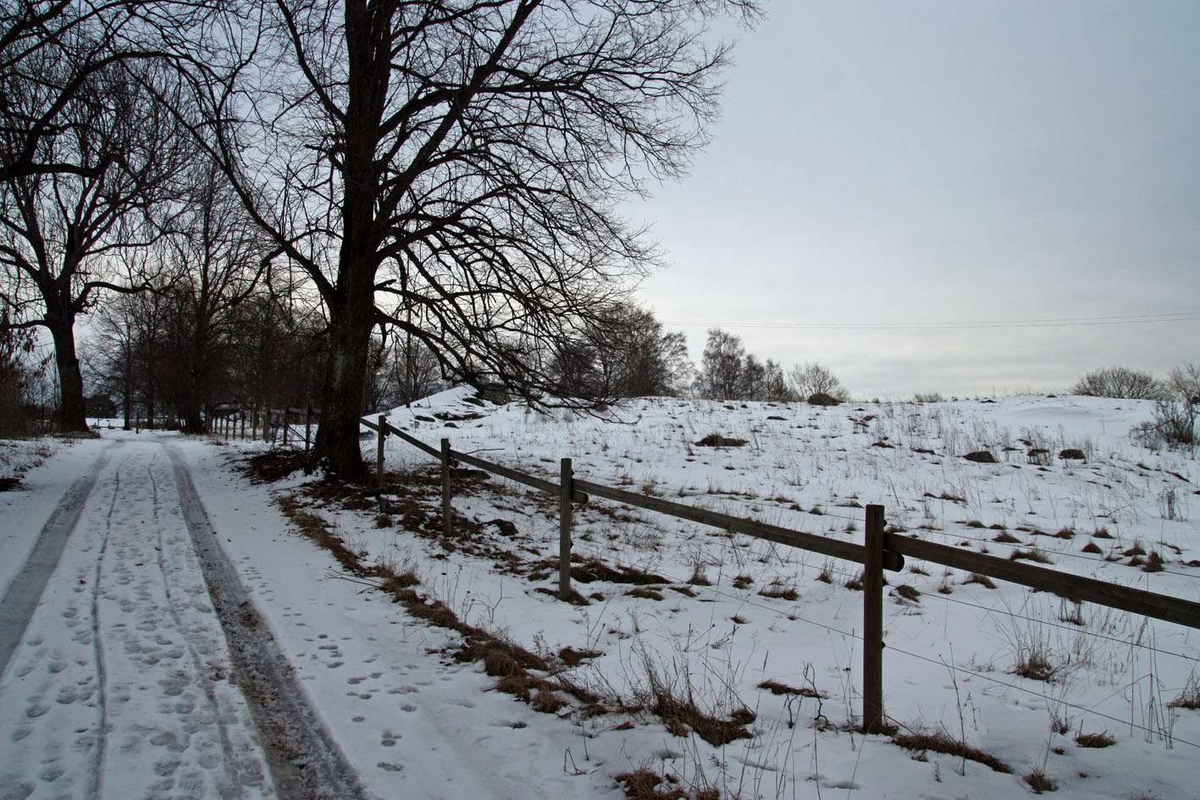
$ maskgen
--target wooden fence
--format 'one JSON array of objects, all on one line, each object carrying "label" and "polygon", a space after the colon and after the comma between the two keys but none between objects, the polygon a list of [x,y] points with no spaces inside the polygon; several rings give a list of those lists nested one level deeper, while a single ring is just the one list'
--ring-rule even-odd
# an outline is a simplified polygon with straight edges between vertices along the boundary
[{"label": "wooden fence", "polygon": [[863,544],[845,542],[619,489],[575,477],[571,458],[561,458],[559,483],[540,478],[451,449],[449,439],[443,438],[438,449],[387,423],[383,414],[374,423],[363,420],[362,425],[377,432],[376,465],[378,485],[384,487],[384,438],[393,434],[441,463],[443,533],[452,535],[450,470],[458,461],[560,498],[560,554],[559,599],[571,599],[570,559],[573,504],[585,504],[592,496],[863,565],[864,610],[863,615],[863,692],[862,731],[872,733],[886,731],[883,709],[883,601],[884,571],[901,571],[906,556],[1053,593],[1075,602],[1088,602],[1200,630],[1200,603],[992,556],[885,531],[885,507],[875,504],[865,508],[865,536]]},{"label": "wooden fence", "polygon": [[211,433],[230,439],[258,440],[260,431],[263,442],[279,445],[286,448],[303,446],[305,452],[309,451],[314,441],[315,429],[320,419],[320,409],[309,407],[303,408],[273,408],[259,409],[225,408],[212,414],[209,421]]}]

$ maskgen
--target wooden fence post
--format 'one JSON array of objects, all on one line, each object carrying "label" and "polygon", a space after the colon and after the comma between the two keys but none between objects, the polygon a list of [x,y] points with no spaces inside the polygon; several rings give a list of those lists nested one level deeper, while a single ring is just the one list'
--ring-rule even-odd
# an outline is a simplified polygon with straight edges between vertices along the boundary
[{"label": "wooden fence post", "polygon": [[384,485],[384,451],[386,431],[386,415],[380,414],[377,419],[377,449],[376,460],[377,484],[379,491],[379,507],[380,513],[383,513],[384,507],[384,500],[382,492]]},{"label": "wooden fence post", "polygon": [[863,686],[862,733],[880,733],[884,731],[882,676],[883,648],[883,576],[884,507],[879,505],[868,505],[866,509],[864,571]]},{"label": "wooden fence post", "polygon": [[451,485],[450,478],[450,441],[447,437],[440,440],[441,454],[442,501],[443,533],[446,537],[450,537],[452,533]]},{"label": "wooden fence post", "polygon": [[311,429],[311,421],[312,411],[311,404],[306,404],[305,415],[305,428],[304,447],[305,453],[308,453],[310,449]]},{"label": "wooden fence post", "polygon": [[287,448],[289,444],[289,430],[290,426],[289,421],[289,415],[290,407],[285,406],[282,412],[283,427],[282,438],[282,447]]},{"label": "wooden fence post", "polygon": [[571,500],[573,488],[573,477],[572,460],[568,458],[562,458],[560,464],[560,550],[559,595],[560,600],[569,602],[571,597],[570,564],[572,514]]}]

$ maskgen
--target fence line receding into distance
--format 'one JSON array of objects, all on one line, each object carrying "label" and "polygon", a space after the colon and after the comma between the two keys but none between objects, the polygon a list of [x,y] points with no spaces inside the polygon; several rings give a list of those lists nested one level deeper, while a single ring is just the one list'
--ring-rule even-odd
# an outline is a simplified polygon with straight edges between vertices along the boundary
[{"label": "fence line receding into distance", "polygon": [[383,414],[374,423],[364,420],[361,424],[377,433],[376,469],[380,488],[384,486],[384,438],[391,434],[440,462],[442,494],[443,534],[452,535],[452,502],[450,472],[457,461],[560,498],[560,553],[559,600],[571,600],[570,557],[573,504],[586,504],[592,496],[863,565],[864,612],[863,617],[863,688],[862,731],[871,733],[888,730],[883,709],[883,602],[884,570],[897,572],[903,569],[905,556],[1052,593],[1072,601],[1091,603],[1200,630],[1200,603],[953,547],[886,531],[885,508],[879,505],[866,506],[864,544],[846,542],[619,489],[576,477],[571,458],[561,458],[559,483],[453,450],[445,437],[436,448],[389,424]]}]

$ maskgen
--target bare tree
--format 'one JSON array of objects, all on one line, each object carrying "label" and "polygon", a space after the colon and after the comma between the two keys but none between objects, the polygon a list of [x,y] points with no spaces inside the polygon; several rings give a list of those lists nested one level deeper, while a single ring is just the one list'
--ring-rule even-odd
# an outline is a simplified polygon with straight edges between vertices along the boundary
[{"label": "bare tree", "polygon": [[754,0],[361,0],[278,0],[269,6],[267,28],[242,52],[205,53],[204,61],[232,65],[228,71],[193,72],[207,119],[241,118],[236,128],[197,128],[279,253],[305,269],[329,313],[329,353],[316,455],[338,472],[360,474],[359,423],[372,329],[382,318],[411,335],[437,357],[444,370],[477,385],[499,382],[537,403],[554,384],[544,344],[577,339],[593,315],[626,288],[620,282],[654,260],[642,236],[616,213],[621,197],[644,190],[647,180],[681,174],[717,111],[717,74],[729,55],[726,45],[706,46],[705,26],[717,13],[757,14]]},{"label": "bare tree", "polygon": [[802,399],[807,399],[821,393],[839,401],[846,401],[849,397],[849,393],[834,373],[826,366],[817,362],[809,362],[804,364],[796,364],[788,372],[788,380],[795,395]]},{"label": "bare tree", "polygon": [[554,349],[553,369],[558,379],[557,392],[563,396],[590,399],[605,399],[675,394],[682,389],[690,378],[691,369],[684,334],[666,332],[652,312],[622,301],[600,310],[577,339],[557,342]]},{"label": "bare tree", "polygon": [[1168,392],[1181,402],[1185,402],[1191,405],[1200,405],[1200,363],[1188,363],[1172,369],[1168,375],[1166,384]]},{"label": "bare tree", "polygon": [[265,247],[237,197],[231,192],[221,173],[206,164],[197,170],[192,181],[194,188],[176,225],[177,234],[164,240],[169,269],[178,276],[169,291],[173,303],[172,338],[177,347],[175,396],[185,432],[202,432],[206,425],[203,409],[212,402],[231,398],[215,397],[217,379],[228,373],[229,360],[234,356],[238,306],[254,292],[266,267]]},{"label": "bare tree", "polygon": [[[147,277],[136,251],[161,237],[163,229],[152,221],[152,214],[174,189],[172,180],[184,156],[186,141],[175,127],[173,115],[167,113],[143,87],[155,78],[149,69],[132,70],[130,65],[119,63],[107,70],[94,72],[63,107],[54,136],[42,136],[37,147],[40,162],[76,165],[79,169],[10,177],[0,183],[0,268],[0,302],[11,311],[14,327],[46,327],[53,339],[61,393],[60,424],[65,430],[87,430],[83,401],[83,386],[74,333],[76,317],[89,311],[103,291],[134,292],[147,288]],[[71,67],[44,62],[41,66],[48,74]],[[41,105],[36,95],[13,101]]]},{"label": "bare tree", "polygon": [[1071,394],[1127,399],[1161,399],[1165,393],[1161,383],[1150,373],[1122,366],[1114,366],[1091,371],[1083,376],[1071,390]]},{"label": "bare tree", "polygon": [[0,0],[0,181],[56,174],[95,179],[108,167],[103,161],[82,162],[73,158],[55,158],[55,150],[46,148],[46,139],[60,136],[62,129],[78,123],[71,119],[73,104],[90,96],[94,102],[94,85],[98,77],[124,64],[137,71],[149,63],[168,57],[173,39],[190,36],[197,26],[212,18],[219,3],[195,0]]},{"label": "bare tree", "polygon": [[725,400],[741,399],[745,397],[747,355],[740,337],[719,329],[710,329],[703,355],[699,382],[701,395],[712,399]]}]

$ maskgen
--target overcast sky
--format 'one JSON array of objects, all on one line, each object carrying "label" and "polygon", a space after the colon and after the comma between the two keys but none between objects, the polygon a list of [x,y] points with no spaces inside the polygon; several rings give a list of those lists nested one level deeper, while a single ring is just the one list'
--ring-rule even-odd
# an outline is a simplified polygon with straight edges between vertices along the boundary
[{"label": "overcast sky", "polygon": [[[671,266],[645,281],[638,295],[672,329],[685,330],[698,362],[707,327],[722,326],[742,336],[750,352],[785,363],[816,359],[831,365],[856,396],[905,397],[917,391],[964,395],[1063,389],[1087,369],[1119,362],[1159,372],[1183,361],[1200,361],[1200,2],[819,2],[772,0],[764,23],[739,38],[714,141],[698,158],[688,179],[660,189],[633,213],[649,220]],[[911,325],[1025,321],[1072,320],[1055,326],[915,329]],[[1185,321],[1082,324],[1078,320],[1167,314],[1188,315]],[[894,325],[884,330],[793,326]]]}]

